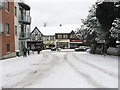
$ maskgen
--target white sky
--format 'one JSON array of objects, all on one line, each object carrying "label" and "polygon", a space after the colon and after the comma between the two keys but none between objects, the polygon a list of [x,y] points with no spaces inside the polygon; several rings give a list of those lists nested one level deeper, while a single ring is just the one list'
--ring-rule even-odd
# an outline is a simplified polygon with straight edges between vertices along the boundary
[{"label": "white sky", "polygon": [[47,25],[48,26],[59,26],[61,23],[62,25],[69,24],[79,24],[81,23],[81,19],[83,19],[87,17],[89,8],[98,0],[25,0],[25,3],[28,4],[31,8],[31,12],[32,20],[31,29],[33,30],[35,26],[40,27],[42,27],[46,21]]}]

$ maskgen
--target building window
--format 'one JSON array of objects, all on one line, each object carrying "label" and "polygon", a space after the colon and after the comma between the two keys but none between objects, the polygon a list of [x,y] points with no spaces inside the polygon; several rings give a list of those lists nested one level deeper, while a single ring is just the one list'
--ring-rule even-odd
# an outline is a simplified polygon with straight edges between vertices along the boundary
[{"label": "building window", "polygon": [[17,7],[15,5],[15,16],[17,16]]},{"label": "building window", "polygon": [[3,6],[3,3],[4,2],[0,1],[0,10]]},{"label": "building window", "polygon": [[68,38],[68,35],[63,35],[63,38],[66,39]]},{"label": "building window", "polygon": [[9,24],[6,24],[6,35],[10,35],[10,31]]},{"label": "building window", "polygon": [[62,39],[62,35],[58,35],[58,39]]},{"label": "building window", "polygon": [[38,39],[41,40],[42,40],[42,37],[40,33],[38,35]]},{"label": "building window", "polygon": [[4,30],[4,26],[1,22],[0,24],[0,32],[3,32]]},{"label": "building window", "polygon": [[10,53],[10,44],[8,44],[7,43],[6,48],[7,53]]},{"label": "building window", "polygon": [[15,35],[17,35],[17,26],[15,26]]},{"label": "building window", "polygon": [[75,36],[74,35],[70,35],[70,38],[75,38]]},{"label": "building window", "polygon": [[33,36],[32,38],[33,42],[35,40],[35,36]]},{"label": "building window", "polygon": [[50,36],[50,40],[54,40],[54,36]]},{"label": "building window", "polygon": [[50,36],[48,36],[46,38],[48,42],[50,40]]},{"label": "building window", "polygon": [[5,4],[5,8],[8,12],[9,10],[9,2],[10,1],[6,0]]}]

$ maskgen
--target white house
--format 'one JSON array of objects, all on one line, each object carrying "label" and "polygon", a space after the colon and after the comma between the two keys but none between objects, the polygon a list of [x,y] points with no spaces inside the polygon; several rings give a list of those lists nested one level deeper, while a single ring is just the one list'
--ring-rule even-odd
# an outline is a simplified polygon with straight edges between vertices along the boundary
[{"label": "white house", "polygon": [[31,40],[30,39],[30,26],[31,22],[30,11],[30,6],[26,5],[24,0],[14,0],[14,26],[15,40],[15,50],[17,51],[21,51],[22,54],[22,50],[24,46],[27,46],[27,41]]}]

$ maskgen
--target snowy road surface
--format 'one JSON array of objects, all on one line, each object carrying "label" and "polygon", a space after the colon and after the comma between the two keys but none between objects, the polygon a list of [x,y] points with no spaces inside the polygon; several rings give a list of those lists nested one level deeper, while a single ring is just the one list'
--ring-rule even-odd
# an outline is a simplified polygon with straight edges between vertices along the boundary
[{"label": "snowy road surface", "polygon": [[[101,55],[94,55],[84,52],[74,52],[74,50],[68,50],[63,50],[60,52],[53,51],[53,52],[49,50],[42,51],[41,54],[32,54],[29,56],[24,58],[22,57],[13,58],[1,61],[0,62],[0,66],[2,66],[2,87],[5,88],[118,88],[118,58],[114,56],[108,56],[104,57]],[[1,85],[1,81],[0,83]]]}]

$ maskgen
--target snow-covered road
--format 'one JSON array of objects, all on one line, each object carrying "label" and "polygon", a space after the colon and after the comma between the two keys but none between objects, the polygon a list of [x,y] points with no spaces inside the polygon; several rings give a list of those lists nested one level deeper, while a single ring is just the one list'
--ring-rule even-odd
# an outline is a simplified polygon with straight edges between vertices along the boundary
[{"label": "snow-covered road", "polygon": [[60,52],[53,51],[53,52],[49,50],[42,51],[41,54],[31,54],[30,56],[23,58],[24,57],[19,57],[0,61],[0,65],[2,65],[2,87],[5,88],[118,88],[118,57],[112,56],[108,56],[104,57],[101,55],[94,55],[84,52],[74,52],[74,50],[71,50],[67,49],[69,50],[63,50]]}]

